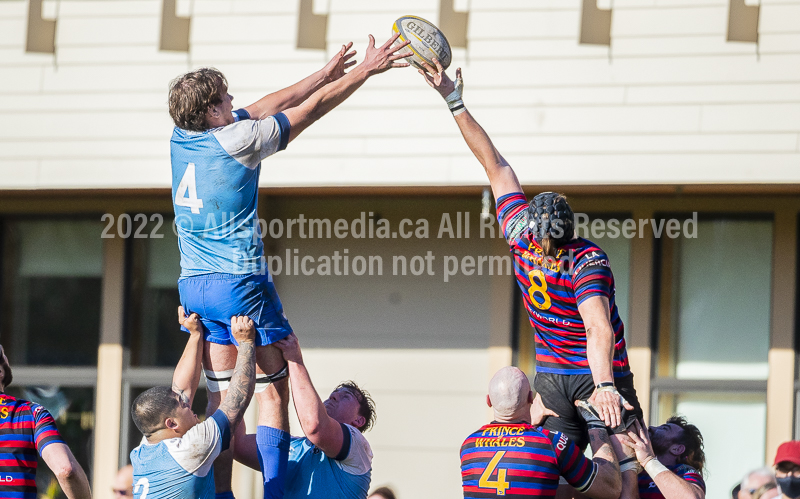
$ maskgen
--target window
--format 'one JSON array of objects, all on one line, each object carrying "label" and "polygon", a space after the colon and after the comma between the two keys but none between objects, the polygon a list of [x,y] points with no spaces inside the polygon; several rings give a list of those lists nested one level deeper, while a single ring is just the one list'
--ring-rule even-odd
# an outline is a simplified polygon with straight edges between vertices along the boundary
[{"label": "window", "polygon": [[[766,381],[768,374],[768,362],[773,231],[771,219],[763,217],[699,218],[695,238],[658,239],[657,330],[654,369],[657,377],[651,383],[652,392],[651,425],[661,424],[672,414],[681,414],[698,427],[704,436],[708,469],[707,484],[709,497],[728,495],[731,484],[740,479],[742,471],[763,465],[766,421]],[[758,451],[741,454],[742,438],[747,440],[744,447]],[[740,421],[747,421],[747,432],[740,432]],[[733,434],[740,436],[734,441],[729,436]]]},{"label": "window", "polygon": [[18,219],[5,221],[3,232],[3,277],[1,326],[3,342],[12,365],[96,365],[99,338],[102,279],[102,223],[93,220],[49,219]]}]

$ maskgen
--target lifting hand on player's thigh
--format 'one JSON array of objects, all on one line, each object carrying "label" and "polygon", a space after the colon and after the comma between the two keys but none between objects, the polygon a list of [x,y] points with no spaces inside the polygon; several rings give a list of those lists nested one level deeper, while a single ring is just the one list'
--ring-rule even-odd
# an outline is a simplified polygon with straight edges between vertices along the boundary
[{"label": "lifting hand on player's thigh", "polygon": [[591,396],[588,400],[596,409],[599,415],[608,427],[615,428],[621,424],[621,409],[623,406],[628,410],[634,410],[634,407],[622,397],[615,387],[611,386],[608,387],[596,388]]}]

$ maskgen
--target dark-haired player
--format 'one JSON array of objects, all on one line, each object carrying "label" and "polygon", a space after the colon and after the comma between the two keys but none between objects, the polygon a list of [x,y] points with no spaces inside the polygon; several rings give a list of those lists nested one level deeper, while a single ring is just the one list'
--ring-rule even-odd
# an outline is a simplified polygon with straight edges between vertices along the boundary
[{"label": "dark-haired player", "polygon": [[[209,399],[207,414],[212,414],[225,396],[237,353],[230,332],[230,316],[246,315],[254,321],[257,329],[258,364],[257,397],[259,405],[259,423],[275,428],[282,442],[280,460],[285,461],[288,447],[288,391],[281,355],[267,346],[284,337],[292,331],[266,266],[259,224],[257,204],[261,161],[284,148],[304,130],[345,100],[371,77],[392,68],[409,65],[396,60],[412,53],[399,53],[408,43],[392,46],[397,35],[376,49],[371,35],[363,61],[346,74],[345,69],[353,65],[351,43],[343,47],[324,68],[292,86],[273,93],[242,109],[234,111],[225,76],[215,69],[205,68],[187,73],[172,81],[169,94],[169,111],[176,126],[171,140],[172,194],[181,257],[180,298],[187,313],[201,312],[206,338],[206,352],[203,360],[208,381]],[[225,452],[217,464],[217,488],[221,498],[231,498],[231,455]],[[279,424],[265,420],[264,415],[283,417]]]},{"label": "dark-haired player", "polygon": [[[587,426],[574,405],[575,401],[587,399],[608,427],[622,431],[642,415],[635,392],[624,340],[624,328],[615,303],[615,284],[608,257],[597,245],[574,234],[574,216],[565,196],[551,192],[541,193],[528,203],[513,169],[494,146],[488,135],[467,110],[462,99],[463,84],[459,67],[455,83],[445,73],[437,60],[437,68],[427,67],[428,72],[420,71],[427,83],[444,97],[467,144],[486,171],[497,203],[498,218],[514,257],[516,275],[535,334],[536,362],[535,390],[541,395],[544,405],[558,414],[559,418],[548,418],[543,427],[564,433],[582,449],[588,444]],[[625,494],[633,494],[636,476],[631,469],[624,468],[623,489]]]},{"label": "dark-haired player", "polygon": [[560,475],[578,491],[599,499],[618,499],[621,489],[619,465],[608,434],[604,426],[596,426],[589,430],[593,459],[589,461],[566,435],[536,426],[531,410],[534,398],[527,376],[516,367],[506,367],[499,370],[490,381],[487,403],[493,410],[495,420],[468,436],[461,448],[462,487],[465,498],[504,497],[514,499],[556,496]]},{"label": "dark-haired player", "polygon": [[[282,352],[288,364],[294,404],[305,437],[292,437],[286,480],[285,499],[366,499],[371,481],[372,459],[373,455],[370,446],[363,433],[373,426],[376,416],[374,404],[369,394],[352,381],[345,382],[336,387],[324,403],[314,388],[303,360],[302,353],[296,336],[291,334],[275,344]],[[263,459],[260,455],[260,443],[256,449],[254,436],[237,434],[236,459],[256,470]]]},{"label": "dark-haired player", "polygon": [[684,417],[673,416],[663,425],[646,429],[639,426],[638,421],[627,433],[627,439],[623,439],[623,443],[635,451],[637,460],[645,468],[638,476],[638,489],[640,499],[705,499],[705,483],[702,476],[705,463],[705,456],[703,448],[703,438],[697,426],[688,423]]},{"label": "dark-haired player", "polygon": [[134,498],[139,499],[156,499],[179,498],[213,499],[215,495],[213,464],[218,455],[229,446],[232,433],[240,422],[253,394],[255,378],[255,324],[247,317],[231,317],[233,336],[239,344],[237,360],[227,394],[219,409],[202,423],[190,409],[199,383],[204,330],[197,314],[186,317],[181,306],[178,311],[180,324],[190,331],[190,338],[174,373],[172,387],[154,387],[140,394],[131,407],[132,420],[144,436],[142,443],[130,453],[134,474]]},{"label": "dark-haired player", "polygon": [[39,454],[55,475],[65,495],[70,499],[91,499],[90,487],[86,475],[68,447],[61,438],[53,418],[49,412],[41,405],[5,394],[6,388],[12,383],[13,377],[11,368],[2,346],[0,344],[0,454],[4,455],[0,461],[0,497],[7,498],[37,499],[36,474]]}]

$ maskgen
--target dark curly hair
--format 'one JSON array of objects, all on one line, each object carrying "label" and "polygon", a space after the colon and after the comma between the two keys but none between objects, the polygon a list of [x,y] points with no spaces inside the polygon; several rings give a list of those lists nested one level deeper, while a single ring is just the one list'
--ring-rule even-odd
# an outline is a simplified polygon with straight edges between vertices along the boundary
[{"label": "dark curly hair", "polygon": [[356,398],[359,403],[359,415],[365,418],[365,424],[357,428],[362,433],[370,429],[374,424],[376,420],[375,404],[369,393],[365,390],[359,387],[354,381],[349,380],[339,384],[334,390],[344,389],[350,392]]},{"label": "dark curly hair", "polygon": [[682,444],[685,448],[684,453],[680,456],[679,461],[692,467],[702,474],[705,466],[705,456],[703,448],[703,437],[699,430],[695,425],[691,424],[682,416],[672,416],[667,421],[668,424],[674,424],[682,428],[681,436],[676,439],[675,443]]},{"label": "dark curly hair", "polygon": [[182,75],[174,79],[170,84],[169,95],[168,99],[170,116],[177,127],[190,131],[201,132],[207,129],[206,114],[209,108],[222,103],[222,92],[226,90],[228,85],[225,77],[218,69],[208,67],[195,70]]}]

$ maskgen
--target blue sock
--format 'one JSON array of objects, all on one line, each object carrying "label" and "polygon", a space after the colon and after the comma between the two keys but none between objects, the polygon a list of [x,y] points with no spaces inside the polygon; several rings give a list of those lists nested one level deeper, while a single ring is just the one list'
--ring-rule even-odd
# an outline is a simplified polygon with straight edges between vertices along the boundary
[{"label": "blue sock", "polygon": [[284,489],[285,479],[288,463],[290,436],[287,432],[266,426],[258,426],[256,436],[259,461],[263,476],[264,499],[282,499],[284,495]]},{"label": "blue sock", "polygon": [[235,499],[232,491],[229,491],[225,492],[216,492],[215,497],[215,499]]}]

